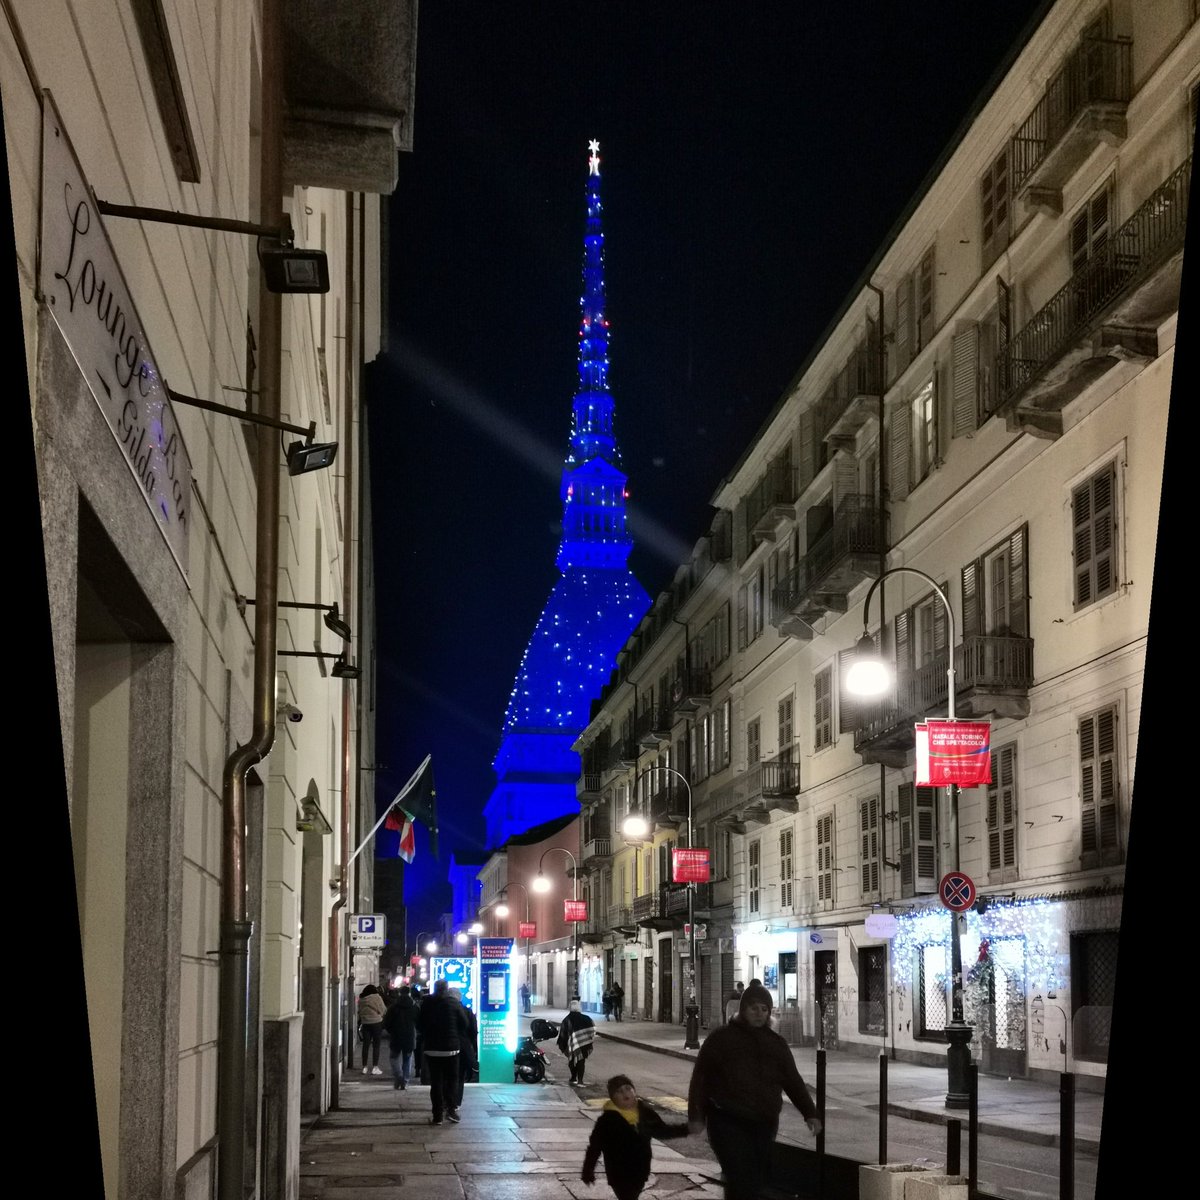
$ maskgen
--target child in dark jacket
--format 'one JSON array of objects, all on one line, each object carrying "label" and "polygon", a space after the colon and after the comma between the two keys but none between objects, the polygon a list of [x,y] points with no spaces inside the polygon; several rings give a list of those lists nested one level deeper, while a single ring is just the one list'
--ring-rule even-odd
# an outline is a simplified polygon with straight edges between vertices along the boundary
[{"label": "child in dark jacket", "polygon": [[631,1080],[626,1075],[617,1075],[609,1079],[607,1086],[609,1098],[594,1126],[585,1155],[581,1176],[583,1183],[590,1184],[595,1181],[595,1165],[602,1155],[606,1177],[618,1200],[637,1200],[649,1177],[651,1164],[651,1138],[665,1139],[687,1137],[689,1132],[686,1124],[668,1124],[644,1101],[640,1099]]}]

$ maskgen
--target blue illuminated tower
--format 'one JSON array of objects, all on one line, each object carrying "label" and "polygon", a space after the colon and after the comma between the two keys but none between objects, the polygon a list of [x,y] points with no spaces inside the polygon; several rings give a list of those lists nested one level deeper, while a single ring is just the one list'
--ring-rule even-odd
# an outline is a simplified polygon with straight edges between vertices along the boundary
[{"label": "blue illuminated tower", "polygon": [[615,666],[616,656],[649,607],[651,599],[627,567],[632,544],[626,525],[626,482],[614,433],[614,402],[608,387],[608,322],[605,305],[599,146],[590,142],[577,391],[573,399],[571,438],[561,480],[562,538],[555,562],[562,574],[552,590],[523,655],[505,717],[501,743],[493,764],[499,779],[485,807],[488,846],[498,847],[513,835],[560,816],[579,812],[575,785],[580,769],[579,756],[570,748],[588,722],[590,706]]}]

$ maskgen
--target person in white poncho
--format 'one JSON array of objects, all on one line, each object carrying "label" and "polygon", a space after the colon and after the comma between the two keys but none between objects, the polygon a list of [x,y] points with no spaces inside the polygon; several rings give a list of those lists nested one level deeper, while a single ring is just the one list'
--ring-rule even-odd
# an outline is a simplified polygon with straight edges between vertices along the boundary
[{"label": "person in white poncho", "polygon": [[567,1057],[570,1070],[570,1084],[580,1084],[584,1082],[585,1063],[592,1051],[595,1034],[594,1022],[581,1011],[581,1003],[578,997],[573,997],[569,1003],[569,1012],[560,1024],[557,1045],[561,1052]]}]

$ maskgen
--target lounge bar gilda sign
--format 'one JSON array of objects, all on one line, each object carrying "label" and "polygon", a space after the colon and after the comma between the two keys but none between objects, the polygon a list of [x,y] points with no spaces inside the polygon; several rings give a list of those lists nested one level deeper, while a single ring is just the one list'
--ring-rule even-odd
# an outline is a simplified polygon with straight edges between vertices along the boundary
[{"label": "lounge bar gilda sign", "polygon": [[190,460],[143,327],[91,193],[49,93],[44,93],[43,113],[41,241],[38,283],[41,295],[73,355],[185,579],[187,575],[192,476]]}]

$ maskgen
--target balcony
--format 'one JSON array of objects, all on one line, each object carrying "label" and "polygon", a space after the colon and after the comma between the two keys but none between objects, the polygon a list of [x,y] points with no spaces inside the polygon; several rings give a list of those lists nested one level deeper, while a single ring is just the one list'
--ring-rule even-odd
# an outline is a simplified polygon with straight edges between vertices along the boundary
[{"label": "balcony", "polygon": [[1157,356],[1157,327],[1178,307],[1179,283],[1189,198],[1191,158],[1187,159],[1167,179],[1002,349],[996,358],[996,412],[1005,414],[1009,427],[1053,438],[1063,433],[1063,408],[1091,383],[1114,368],[1123,359],[1144,359]]},{"label": "balcony", "polygon": [[772,811],[798,812],[798,798],[801,787],[798,745],[773,758],[751,765],[747,770],[738,774],[732,782],[713,792],[706,817],[739,833],[745,833],[751,827],[768,823]]},{"label": "balcony", "polygon": [[[956,718],[981,719],[991,716],[1018,719],[1029,715],[1028,693],[1033,681],[1033,639],[1013,636],[970,635],[955,650]],[[864,762],[899,767],[906,765],[908,753],[914,746],[914,724],[930,716],[946,716],[948,696],[947,662],[944,654],[922,667],[899,675],[893,694],[876,704],[863,705],[854,743]]]},{"label": "balcony", "polygon": [[606,774],[618,773],[636,764],[640,753],[640,748],[632,736],[616,739],[610,748],[606,768]]},{"label": "balcony", "polygon": [[635,725],[635,735],[640,746],[651,750],[664,742],[669,742],[671,738],[672,724],[670,709],[665,705],[656,705],[644,709],[638,716]]},{"label": "balcony", "polygon": [[612,858],[612,839],[608,834],[593,837],[584,843],[580,866],[582,872],[600,868]]},{"label": "balcony", "polygon": [[650,822],[657,828],[677,828],[687,820],[688,805],[685,789],[670,776],[670,782],[662,784],[650,797],[648,812]]},{"label": "balcony", "polygon": [[786,463],[773,463],[748,495],[746,510],[747,528],[756,539],[774,541],[777,527],[780,521],[792,514],[794,505],[799,495],[799,472]]},{"label": "balcony", "polygon": [[1024,199],[1029,208],[1057,215],[1062,212],[1062,188],[1098,144],[1118,145],[1126,136],[1126,112],[1131,92],[1131,40],[1088,38],[1070,55],[1050,81],[1041,100],[1012,139],[1012,173],[1014,194]]},{"label": "balcony", "polygon": [[672,685],[672,705],[676,713],[693,713],[709,702],[711,695],[711,672],[690,669],[677,676]]},{"label": "balcony", "polygon": [[881,366],[878,345],[868,342],[852,352],[845,367],[838,373],[830,390],[827,394],[826,406],[821,415],[821,435],[832,451],[844,450],[853,454],[858,433],[869,421],[878,417],[878,403],[881,392]]},{"label": "balcony", "polygon": [[632,915],[636,925],[660,931],[676,927],[677,919],[667,913],[665,890],[660,888],[658,892],[637,896],[634,901]]},{"label": "balcony", "polygon": [[614,905],[607,909],[605,921],[608,928],[615,931],[630,934],[636,931],[636,927],[631,906],[625,905]]},{"label": "balcony", "polygon": [[580,776],[578,788],[578,797],[582,805],[599,799],[601,787],[599,772],[586,771]]},{"label": "balcony", "polygon": [[849,594],[863,579],[877,575],[881,548],[880,517],[876,500],[868,495],[851,494],[843,498],[828,529],[818,537],[795,568],[788,572],[773,590],[771,598],[771,622],[781,633],[805,640],[811,640],[814,622],[831,612],[845,613]]}]

